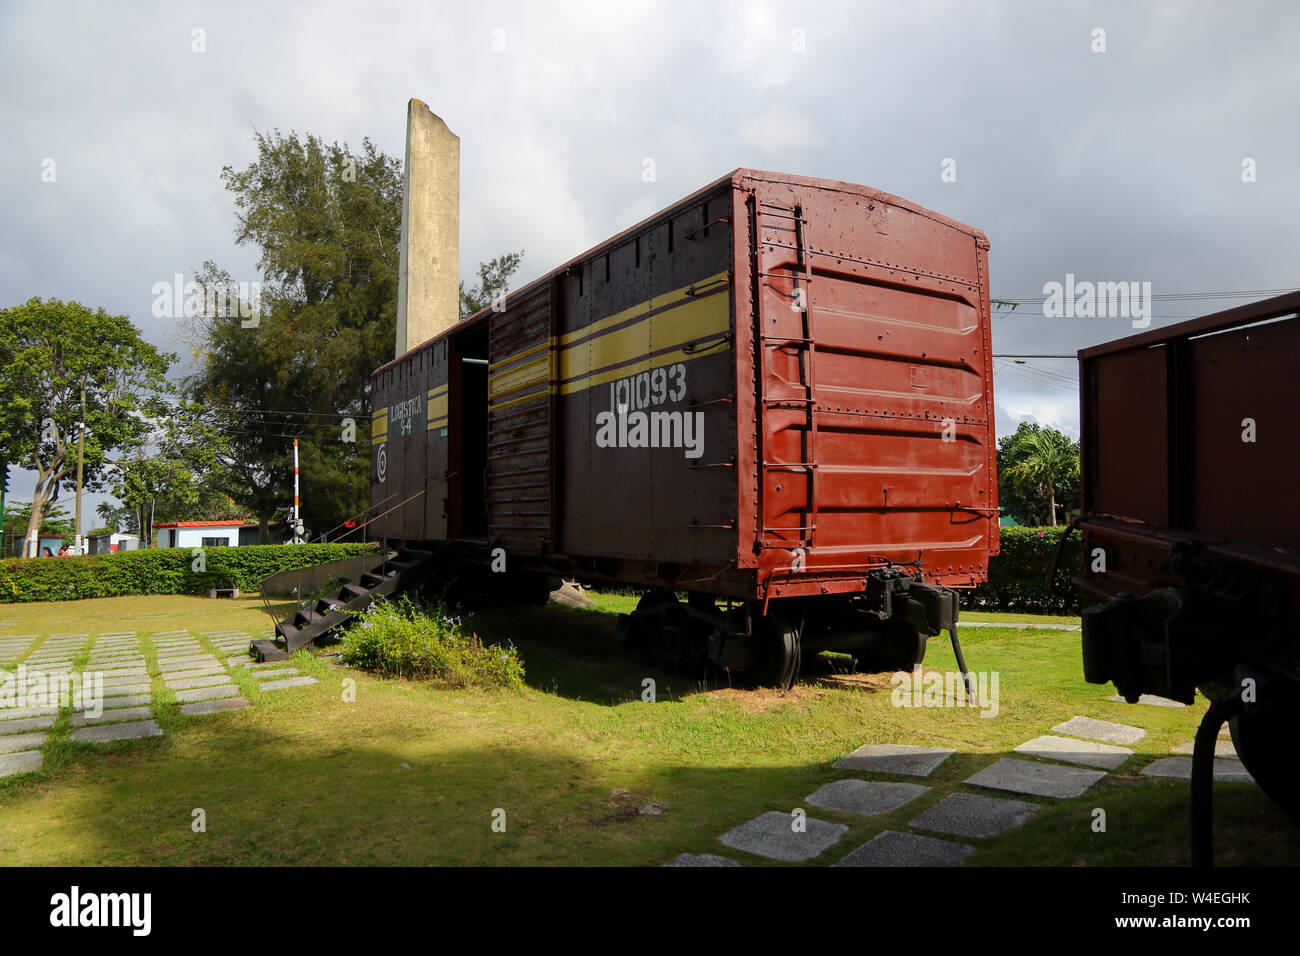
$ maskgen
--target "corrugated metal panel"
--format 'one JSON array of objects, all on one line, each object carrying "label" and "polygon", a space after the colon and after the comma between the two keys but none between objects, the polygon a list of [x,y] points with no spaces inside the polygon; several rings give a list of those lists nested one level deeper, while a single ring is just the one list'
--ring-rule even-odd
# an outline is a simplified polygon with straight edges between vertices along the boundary
[{"label": "corrugated metal panel", "polygon": [[924,571],[942,583],[967,584],[983,579],[997,534],[987,295],[980,242],[974,234],[865,192],[859,196],[809,185],[757,180],[753,202],[758,290],[756,334],[761,390],[759,397],[761,523],[755,523],[758,546],[774,552],[768,567],[787,572],[797,560],[810,574],[919,560]]},{"label": "corrugated metal panel", "polygon": [[548,547],[551,530],[550,442],[552,397],[555,378],[551,340],[551,288],[544,284],[522,299],[511,301],[506,311],[491,315],[489,322],[488,446],[487,500],[489,540],[507,549],[539,553]]}]

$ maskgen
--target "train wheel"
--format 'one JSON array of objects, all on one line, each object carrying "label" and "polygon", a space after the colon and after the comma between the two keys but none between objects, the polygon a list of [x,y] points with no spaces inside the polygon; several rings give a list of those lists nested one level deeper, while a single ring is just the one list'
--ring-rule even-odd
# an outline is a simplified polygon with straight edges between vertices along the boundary
[{"label": "train wheel", "polygon": [[667,645],[666,634],[670,624],[670,619],[676,616],[680,603],[673,592],[662,588],[654,588],[642,595],[635,610],[631,616],[632,622],[628,643],[639,651],[644,662],[658,666],[671,666],[673,654]]},{"label": "train wheel", "polygon": [[[1269,705],[1251,713],[1242,713],[1228,722],[1233,743],[1242,762],[1264,792],[1294,820],[1300,823],[1300,767],[1297,763],[1296,725],[1300,723],[1300,694],[1293,692],[1285,697],[1273,700]],[[1275,685],[1270,689],[1275,693],[1280,689]]]},{"label": "train wheel", "polygon": [[754,636],[753,678],[758,685],[778,687],[784,695],[798,679],[802,664],[800,636],[796,628],[771,613],[756,620]]}]

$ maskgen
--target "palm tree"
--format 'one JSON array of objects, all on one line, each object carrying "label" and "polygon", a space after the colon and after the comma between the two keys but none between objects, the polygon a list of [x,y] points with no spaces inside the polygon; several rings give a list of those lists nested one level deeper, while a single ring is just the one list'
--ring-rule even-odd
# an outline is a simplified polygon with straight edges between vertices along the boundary
[{"label": "palm tree", "polygon": [[1013,454],[1018,459],[1008,472],[1018,492],[1023,493],[1025,486],[1033,487],[1039,494],[1047,494],[1052,527],[1056,527],[1056,492],[1063,484],[1079,472],[1079,457],[1065,436],[1051,429],[1024,434]]}]

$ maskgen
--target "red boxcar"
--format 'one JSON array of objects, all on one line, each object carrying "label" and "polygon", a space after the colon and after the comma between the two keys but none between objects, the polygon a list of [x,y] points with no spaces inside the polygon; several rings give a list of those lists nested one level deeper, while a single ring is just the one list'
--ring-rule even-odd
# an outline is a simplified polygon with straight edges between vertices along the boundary
[{"label": "red boxcar", "polygon": [[[735,171],[542,277],[373,373],[372,535],[407,548],[458,541],[461,555],[486,561],[498,547],[510,571],[537,571],[656,586],[627,633],[677,659],[754,666],[755,629],[778,632],[776,656],[788,671],[790,647],[889,646],[888,663],[908,664],[955,614],[954,588],[983,582],[998,536],[986,238],[979,231],[882,192],[851,184],[744,169]],[[689,591],[692,601],[679,606],[671,592]]]},{"label": "red boxcar", "polygon": [[1094,683],[1112,682],[1130,702],[1150,693],[1192,704],[1198,689],[1214,701],[1196,745],[1206,784],[1218,729],[1227,718],[1239,756],[1262,787],[1300,818],[1300,771],[1294,759],[1296,727],[1300,726],[1300,516],[1293,504],[1297,456],[1293,425],[1300,412],[1296,362],[1300,349],[1300,293],[1292,293],[1083,350],[1079,353],[1081,377],[1083,574],[1077,583],[1110,600],[1083,611],[1084,677]]}]

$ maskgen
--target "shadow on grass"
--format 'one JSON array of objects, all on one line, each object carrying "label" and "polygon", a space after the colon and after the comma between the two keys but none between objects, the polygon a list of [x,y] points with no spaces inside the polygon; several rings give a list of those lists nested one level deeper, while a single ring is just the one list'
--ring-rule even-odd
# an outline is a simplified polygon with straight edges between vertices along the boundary
[{"label": "shadow on grass", "polygon": [[[708,669],[696,674],[667,670],[644,662],[638,653],[620,644],[615,637],[617,615],[551,605],[544,607],[490,609],[478,613],[475,619],[476,630],[485,641],[500,644],[513,643],[519,650],[525,666],[525,682],[533,688],[574,700],[610,706],[641,699],[646,678],[654,679],[657,699],[681,699],[722,689],[753,690],[740,673],[731,678],[726,673]],[[842,664],[819,658],[806,659],[799,683],[807,685],[817,684],[870,692],[889,690],[889,674],[850,673]]]},{"label": "shadow on grass", "polygon": [[[953,792],[1022,799],[1040,807],[1026,824],[984,840],[913,829],[914,833],[973,845],[968,865],[1069,866],[1187,865],[1187,784],[1140,777],[1135,767],[1113,772],[1082,797],[1061,801],[983,790],[962,783],[971,773],[1010,753],[955,754],[926,779],[833,769],[830,763],[791,762],[767,767],[684,766],[671,758],[657,765],[611,771],[602,763],[547,736],[531,745],[491,735],[471,746],[444,747],[446,728],[431,720],[355,729],[335,719],[336,731],[307,739],[267,731],[265,714],[250,710],[183,724],[166,738],[119,744],[108,750],[70,749],[48,770],[0,788],[6,826],[0,837],[0,856],[13,865],[659,865],[683,852],[724,854],[747,864],[781,865],[725,846],[717,839],[728,830],[764,812],[803,808],[809,817],[849,827],[841,840],[808,863],[832,865],[886,829],[909,830],[909,822]],[[1216,785],[1216,850],[1219,864],[1295,864],[1300,834],[1255,787]],[[896,811],[869,817],[812,807],[806,797],[833,779],[868,779],[925,784],[928,791]],[[1093,830],[1096,807],[1107,811],[1107,832]],[[196,811],[202,811],[206,830],[195,832]]]}]

